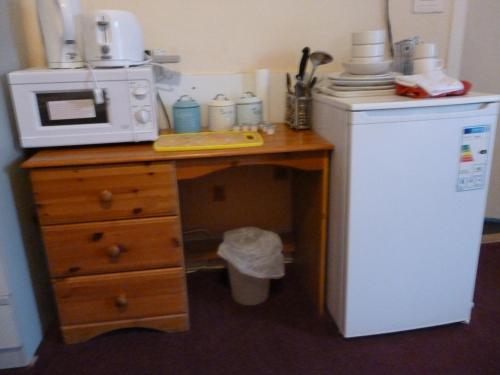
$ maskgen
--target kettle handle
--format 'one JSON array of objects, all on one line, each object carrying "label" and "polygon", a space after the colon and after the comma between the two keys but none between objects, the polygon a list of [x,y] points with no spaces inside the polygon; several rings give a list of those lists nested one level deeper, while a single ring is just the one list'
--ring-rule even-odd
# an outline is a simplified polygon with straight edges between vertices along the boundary
[{"label": "kettle handle", "polygon": [[65,44],[76,44],[75,37],[75,29],[74,20],[72,14],[71,4],[71,0],[57,0],[57,3],[61,12],[63,28],[63,39]]}]

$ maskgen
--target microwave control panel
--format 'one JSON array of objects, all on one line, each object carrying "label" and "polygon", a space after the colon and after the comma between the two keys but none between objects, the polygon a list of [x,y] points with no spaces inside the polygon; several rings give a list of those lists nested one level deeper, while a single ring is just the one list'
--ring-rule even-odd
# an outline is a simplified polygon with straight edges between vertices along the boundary
[{"label": "microwave control panel", "polygon": [[144,80],[138,81],[130,81],[129,84],[130,101],[132,121],[135,129],[139,131],[144,130],[149,130],[153,128],[153,124],[154,118],[152,100],[152,94],[149,81]]}]

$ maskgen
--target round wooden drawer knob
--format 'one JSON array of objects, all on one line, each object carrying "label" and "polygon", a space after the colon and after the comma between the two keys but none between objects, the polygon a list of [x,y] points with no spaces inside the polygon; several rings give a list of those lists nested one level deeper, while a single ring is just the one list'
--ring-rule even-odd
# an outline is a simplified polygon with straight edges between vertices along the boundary
[{"label": "round wooden drawer knob", "polygon": [[110,205],[113,199],[113,193],[108,190],[103,190],[100,194],[100,199],[102,204],[107,207],[108,206]]},{"label": "round wooden drawer knob", "polygon": [[120,256],[121,252],[121,248],[119,245],[115,244],[107,248],[107,253],[109,257],[113,259],[117,259]]},{"label": "round wooden drawer knob", "polygon": [[115,303],[116,307],[120,308],[118,309],[123,309],[127,308],[128,304],[128,301],[125,295],[123,294],[117,297],[116,296]]}]

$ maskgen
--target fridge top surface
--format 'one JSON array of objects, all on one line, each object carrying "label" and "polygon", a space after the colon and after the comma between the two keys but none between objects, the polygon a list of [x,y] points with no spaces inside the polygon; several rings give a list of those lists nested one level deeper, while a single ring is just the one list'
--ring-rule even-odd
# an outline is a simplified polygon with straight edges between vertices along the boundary
[{"label": "fridge top surface", "polygon": [[322,102],[341,109],[352,111],[376,110],[385,109],[416,108],[449,105],[454,105],[489,102],[500,102],[500,95],[494,94],[489,94],[473,92],[469,92],[467,95],[450,97],[436,98],[417,99],[395,95],[383,96],[345,98],[335,97],[317,93],[312,94],[314,101]]}]

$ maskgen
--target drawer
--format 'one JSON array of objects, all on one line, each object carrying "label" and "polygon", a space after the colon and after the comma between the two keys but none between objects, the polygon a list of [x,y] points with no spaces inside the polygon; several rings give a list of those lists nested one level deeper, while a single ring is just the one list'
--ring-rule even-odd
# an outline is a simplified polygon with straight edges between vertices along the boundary
[{"label": "drawer", "polygon": [[133,319],[183,313],[187,312],[187,303],[185,277],[182,267],[157,270],[141,271],[91,276],[72,277],[63,279],[54,279],[53,285],[57,303],[61,325],[65,325]]},{"label": "drawer", "polygon": [[121,219],[178,214],[177,182],[173,163],[152,163],[154,164],[96,167],[68,168],[55,168],[36,170],[31,171],[32,183],[41,225],[71,223],[115,219]]},{"label": "drawer", "polygon": [[60,225],[46,226],[42,227],[43,234],[49,266],[52,277],[79,275],[157,268],[168,266],[183,266],[183,258],[179,220],[177,216],[152,218]]}]

